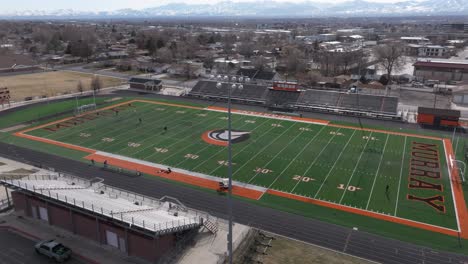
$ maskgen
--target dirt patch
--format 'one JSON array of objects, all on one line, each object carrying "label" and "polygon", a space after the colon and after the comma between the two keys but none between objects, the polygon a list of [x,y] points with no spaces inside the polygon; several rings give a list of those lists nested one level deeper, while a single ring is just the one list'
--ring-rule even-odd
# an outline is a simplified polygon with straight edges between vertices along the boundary
[{"label": "dirt patch", "polygon": [[[27,97],[32,97],[53,96],[68,93],[77,93],[77,87],[78,81],[82,82],[85,90],[90,90],[90,85],[93,75],[84,73],[60,71],[48,72],[0,77],[0,87],[8,87],[10,90],[11,97],[13,101],[23,101]],[[104,76],[99,76],[104,88],[107,87],[117,86],[121,84],[122,80],[120,79]]]},{"label": "dirt patch", "polygon": [[[262,263],[277,264],[369,264],[374,262],[364,260],[340,253],[301,242],[277,236],[266,234],[267,236],[271,236],[274,238],[271,242],[271,246],[266,251],[266,255],[259,253],[254,256],[255,260],[261,261]],[[263,252],[264,248],[257,246],[256,252]]]}]

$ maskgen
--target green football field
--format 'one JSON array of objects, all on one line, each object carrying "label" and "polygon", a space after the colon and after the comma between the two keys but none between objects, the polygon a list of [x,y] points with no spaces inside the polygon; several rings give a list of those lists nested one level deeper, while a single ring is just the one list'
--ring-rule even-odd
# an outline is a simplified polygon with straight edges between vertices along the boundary
[{"label": "green football field", "polygon": [[[456,215],[444,147],[442,140],[420,137],[416,135],[400,135],[378,131],[369,131],[334,125],[326,125],[240,114],[233,114],[233,128],[240,141],[233,144],[233,177],[235,181],[246,183],[284,192],[308,197],[337,204],[424,223],[458,231]],[[167,166],[224,178],[227,173],[227,149],[223,146],[212,144],[202,138],[206,135],[223,138],[227,123],[227,113],[179,106],[162,105],[144,102],[133,102],[132,106],[116,113],[110,110],[91,120],[59,129],[54,125],[27,132],[27,134],[160,164]]]}]

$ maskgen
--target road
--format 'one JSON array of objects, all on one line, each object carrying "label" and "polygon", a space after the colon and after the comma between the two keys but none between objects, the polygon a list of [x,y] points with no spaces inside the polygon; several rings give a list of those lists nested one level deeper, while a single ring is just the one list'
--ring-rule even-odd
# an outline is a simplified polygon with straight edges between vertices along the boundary
[{"label": "road", "polygon": [[[436,264],[453,263],[464,264],[468,263],[468,256],[436,251],[419,246],[379,236],[292,214],[234,199],[233,209],[235,213],[234,220],[239,223],[262,229],[274,233],[353,255],[384,263],[407,264]],[[108,171],[104,171],[97,167],[90,166],[81,162],[16,146],[0,143],[0,156],[45,167],[52,167],[59,171],[87,178],[101,177],[110,185],[157,198],[167,195],[177,198],[187,206],[208,212],[217,217],[226,218],[227,206],[227,201],[226,197],[166,182],[156,178],[149,178],[143,177],[133,178]]]}]

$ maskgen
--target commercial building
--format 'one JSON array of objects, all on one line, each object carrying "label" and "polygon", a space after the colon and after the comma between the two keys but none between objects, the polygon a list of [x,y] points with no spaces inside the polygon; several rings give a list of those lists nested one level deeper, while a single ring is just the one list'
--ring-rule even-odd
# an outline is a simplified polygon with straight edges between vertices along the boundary
[{"label": "commercial building", "polygon": [[443,81],[468,81],[468,61],[461,61],[442,59],[422,59],[413,64],[414,68],[414,76],[427,80],[427,79]]}]

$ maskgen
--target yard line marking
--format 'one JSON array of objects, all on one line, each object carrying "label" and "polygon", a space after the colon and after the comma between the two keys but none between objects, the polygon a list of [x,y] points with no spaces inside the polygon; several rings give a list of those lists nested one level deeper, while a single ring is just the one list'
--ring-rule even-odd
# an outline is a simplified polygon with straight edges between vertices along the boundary
[{"label": "yard line marking", "polygon": [[[140,132],[136,132],[132,130],[129,130],[127,125],[127,127],[123,127],[120,129],[118,129],[118,131],[123,130],[127,130],[127,132],[123,132],[118,134],[116,137],[124,138],[130,142],[134,140],[134,138],[140,137]],[[148,128],[146,129],[150,129],[154,126],[153,125],[158,123],[159,122],[163,122],[167,120],[170,120],[172,116],[176,115],[175,111],[174,113],[170,114],[166,116],[162,119],[156,119],[152,121],[143,123],[143,125],[139,127],[139,129]],[[121,143],[121,140],[116,140],[112,143],[108,144],[104,144],[103,150],[104,149],[108,149],[116,144]],[[141,143],[146,142],[144,141],[148,140],[152,138],[151,136],[141,141],[136,140],[136,142]],[[131,133],[135,134],[136,135],[127,138],[125,135]],[[100,141],[90,146],[94,146],[104,143]],[[119,154],[120,153],[129,147],[126,147],[119,150]],[[175,121],[177,120],[172,120],[174,121],[167,123],[170,124],[177,122]],[[104,134],[104,136],[108,135],[110,134]],[[112,135],[114,131],[111,131]]]},{"label": "yard line marking", "polygon": [[[286,129],[278,136],[268,144],[255,153],[248,161],[244,162],[244,164],[235,170],[232,174],[233,175],[241,169],[256,157],[272,144],[279,138],[286,133],[290,129],[298,123],[294,123],[294,124]],[[276,128],[277,127],[272,127],[272,129]]]},{"label": "yard line marking", "polygon": [[[210,147],[213,147],[213,145],[208,144],[207,143],[205,147],[198,150],[193,154],[198,154],[205,150],[206,149]],[[244,121],[244,119],[240,119],[233,122],[241,122],[242,124],[241,126],[237,127],[237,129],[242,128],[247,125],[249,124],[241,121]],[[184,159],[180,159],[180,160],[176,165],[175,163],[174,167],[180,166],[179,165],[187,160]],[[189,146],[192,146],[196,144],[193,144]],[[222,150],[225,148],[220,149]]]},{"label": "yard line marking", "polygon": [[[268,189],[272,187],[273,185],[279,178],[291,165],[302,153],[314,140],[321,132],[325,127],[324,125],[314,136],[301,150],[290,162],[269,186],[267,187]],[[300,182],[299,180],[298,183]]]},{"label": "yard line marking", "polygon": [[[192,168],[192,170],[194,170],[208,161],[213,159],[213,158],[224,150],[226,149],[224,148],[222,148],[218,151],[217,151],[212,155],[208,158],[204,160],[205,161],[199,163],[199,164]],[[262,123],[256,126],[251,132],[255,131],[255,130],[263,125],[269,121],[268,119],[265,119]],[[260,117],[256,117],[258,118],[254,120],[260,119]],[[264,133],[260,136],[262,136],[266,133]],[[241,150],[242,151],[245,147]],[[218,169],[219,167],[215,168]],[[248,146],[247,144],[246,148]],[[234,154],[233,158],[235,156]]]},{"label": "yard line marking", "polygon": [[399,194],[401,185],[401,181],[403,172],[404,163],[404,159],[406,152],[405,153],[406,146],[407,136],[405,136],[403,152],[401,166],[399,182],[398,187],[396,201],[395,209],[394,214],[395,217],[397,213],[397,210],[399,198]]},{"label": "yard line marking", "polygon": [[[248,144],[245,146],[238,152],[236,154],[232,156],[232,159],[241,153],[248,147],[250,146]],[[271,130],[275,129],[275,127],[271,127],[261,135],[263,136],[270,132]],[[210,175],[215,172],[215,171],[221,167],[221,165],[217,167],[208,174]],[[283,121],[280,121],[280,125],[281,123]],[[268,118],[267,120],[269,120]],[[233,173],[234,175],[234,172]]]},{"label": "yard line marking", "polygon": [[314,198],[315,200],[318,194],[321,190],[324,184],[330,175],[338,161],[344,152],[344,151],[348,145],[354,135],[357,130],[354,130],[352,134],[342,150],[337,158],[334,163],[332,167],[327,174],[326,178],[324,180],[318,190],[314,196]]},{"label": "yard line marking", "polygon": [[[328,146],[334,138],[336,135],[337,134],[333,134],[333,135],[319,153],[315,158],[312,163],[308,166],[307,170],[304,172],[304,176],[307,175],[307,174],[309,171],[315,164],[318,159]],[[289,192],[293,193],[294,191],[301,182],[302,181],[298,181],[291,191]],[[341,128],[338,128],[337,132],[341,130]]]},{"label": "yard line marking", "polygon": [[[285,150],[293,142],[300,136],[305,132],[303,131],[302,130],[299,134],[294,137],[294,139],[289,142],[281,151],[277,152],[275,156],[271,159],[270,160],[268,163],[261,167],[265,167],[265,168]],[[254,176],[248,181],[248,183],[252,182],[258,175],[260,173],[256,172]]]},{"label": "yard line marking", "polygon": [[[169,148],[174,145],[181,142],[181,141],[185,141],[186,139],[191,137],[195,134],[192,133],[187,134],[189,135],[183,137],[179,139],[174,136],[170,137],[177,139],[174,143],[165,146],[165,148]],[[193,145],[194,144],[186,144],[188,145],[178,150],[171,155],[167,156],[159,162],[162,162],[186,149],[187,148]],[[197,123],[193,126],[197,126],[202,124],[208,121],[209,120],[217,119],[219,116],[216,115],[212,117],[214,118],[205,119],[200,122]],[[144,158],[144,160],[145,160],[157,154],[157,152],[156,152]],[[185,130],[183,130],[179,132],[174,135],[177,135],[188,132]],[[216,124],[223,121],[224,120],[219,120],[217,121],[210,124]],[[144,148],[147,149],[152,147],[154,146],[149,146],[151,147]],[[197,143],[195,144],[199,143],[201,142],[195,142]],[[193,143],[193,141],[190,142]]]},{"label": "yard line marking", "polygon": [[351,181],[354,175],[362,157],[368,144],[371,140],[372,134],[373,133],[372,131],[369,135],[365,145],[362,150],[360,155],[352,172],[351,177],[350,177],[344,190],[341,198],[339,202],[339,204],[341,204],[344,197]]},{"label": "yard line marking", "polygon": [[375,174],[374,180],[369,197],[366,207],[366,211],[368,209],[373,192],[374,188],[380,169],[383,159],[387,143],[388,143],[389,135],[388,133],[387,136],[384,147],[382,153],[381,157],[377,170]]},{"label": "yard line marking", "polygon": [[[290,127],[286,129],[278,136],[268,144],[261,149],[262,150],[257,151],[255,155],[251,157],[248,161],[243,164],[243,165],[236,169],[237,170],[233,172],[233,175],[245,166],[257,156],[261,153],[267,148],[271,145],[279,138],[282,136],[298,123],[294,123],[294,124],[290,126]],[[291,142],[288,143],[288,144],[289,145]],[[273,128],[275,128],[274,126]]]},{"label": "yard line marking", "polygon": [[[71,134],[75,134],[75,132],[71,133],[70,133],[70,129],[74,128],[76,127],[71,127],[60,130],[59,130],[55,132],[51,132],[43,137],[45,138],[54,139],[58,141],[65,137],[70,136]],[[84,131],[89,129],[93,129],[96,125],[92,123],[98,120],[105,121],[103,120],[108,121],[109,125],[115,122],[116,121],[113,115],[109,118],[105,120],[106,116],[100,116],[97,118],[85,123],[86,125],[83,126],[81,130],[76,131],[77,134]],[[131,113],[127,111],[123,111],[123,113],[120,117],[126,117],[122,120],[126,120],[132,117]],[[89,114],[97,114],[95,113],[106,111],[110,109],[106,109],[102,110],[98,109],[96,112],[92,112],[82,115],[85,116]],[[151,109],[146,109],[142,111],[143,113],[151,111]],[[142,106],[142,109],[148,107],[146,106]],[[55,136],[59,135],[59,137],[55,137]],[[51,138],[50,137],[50,136],[54,136]],[[80,126],[82,126],[81,123]]]},{"label": "yard line marking", "polygon": [[[115,122],[122,123],[128,122],[133,117],[132,113],[125,113],[125,115],[120,116],[116,118],[115,116],[111,116],[107,119],[101,119],[102,123],[98,125],[103,126],[109,127],[111,128],[105,131],[99,130],[95,134],[97,124],[95,124],[91,127],[86,127],[78,132],[89,130],[93,131],[89,131],[94,135],[90,139],[80,142],[80,145],[87,145],[89,141],[91,143],[96,140],[98,141],[95,143],[90,145],[90,147],[96,147],[94,146],[104,143],[100,140],[97,140],[97,137],[115,137],[121,136],[126,134],[124,133],[118,132],[124,130],[128,130],[127,126],[120,127],[111,125],[115,123]],[[141,111],[144,118],[151,114],[152,108]],[[114,143],[110,143],[110,145],[105,145],[108,146],[118,143],[119,141],[115,139]],[[148,106],[141,106],[140,110],[147,107]],[[95,120],[99,120],[99,118]]]}]

